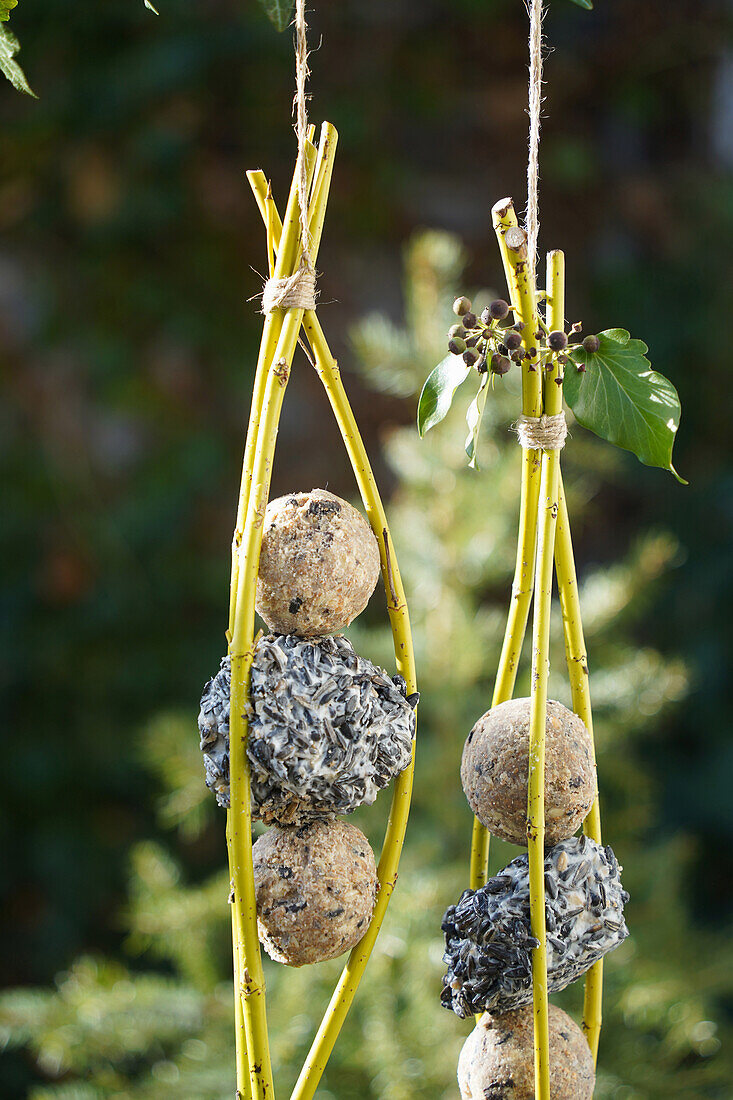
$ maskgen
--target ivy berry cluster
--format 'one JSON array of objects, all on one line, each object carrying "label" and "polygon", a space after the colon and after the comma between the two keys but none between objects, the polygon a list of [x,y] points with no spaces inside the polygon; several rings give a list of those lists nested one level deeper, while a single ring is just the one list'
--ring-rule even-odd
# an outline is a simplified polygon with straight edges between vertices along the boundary
[{"label": "ivy berry cluster", "polygon": [[[460,355],[467,367],[474,367],[480,376],[488,372],[501,377],[510,370],[512,363],[520,365],[529,353],[522,347],[524,325],[522,321],[501,326],[513,310],[504,299],[495,299],[478,315],[473,312],[471,299],[461,295],[453,302],[453,313],[461,319],[448,330],[448,351],[454,355]],[[540,318],[540,328],[535,336],[543,351],[542,360],[546,367],[550,367],[556,358],[564,368],[570,360],[570,355],[575,352],[596,353],[601,345],[597,335],[588,335],[580,342],[571,342],[570,338],[581,333],[581,325],[578,321],[571,326],[569,335],[559,330],[549,331]],[[585,363],[575,361],[576,370],[585,372]],[[537,349],[531,349],[530,357],[534,359]],[[564,379],[559,375],[556,380],[559,386]],[[533,364],[529,369],[537,370]]]}]

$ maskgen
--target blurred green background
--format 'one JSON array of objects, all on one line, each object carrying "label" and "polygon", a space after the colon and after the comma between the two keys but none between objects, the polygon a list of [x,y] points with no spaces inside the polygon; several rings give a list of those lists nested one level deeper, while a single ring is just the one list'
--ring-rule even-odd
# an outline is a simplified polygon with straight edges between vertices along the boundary
[{"label": "blurred green background", "polygon": [[[0,1096],[38,1100],[114,1097],[216,1100],[233,1095],[230,966],[223,818],[203,788],[195,722],[200,690],[224,651],[230,540],[259,321],[254,302],[266,264],[263,234],[243,173],[261,165],[282,205],[293,165],[291,35],[275,33],[253,0],[161,1],[158,19],[138,0],[21,1],[10,19],[37,102],[1,85],[0,280],[2,525],[1,652],[5,763],[1,771]],[[632,937],[609,961],[597,1096],[626,1100],[733,1097],[733,827],[730,665],[731,639],[730,299],[733,208],[733,54],[728,0],[599,0],[593,14],[556,0],[545,23],[550,42],[542,148],[541,247],[564,247],[568,264],[568,310],[588,331],[622,325],[649,344],[651,362],[677,385],[684,408],[675,461],[689,488],[573,428],[564,461],[578,554],[596,708],[605,832],[625,867]],[[366,979],[319,1094],[320,1100],[455,1098],[455,1060],[468,1027],[438,1007],[442,912],[466,884],[470,819],[457,776],[462,741],[489,701],[510,585],[518,489],[519,451],[505,430],[519,408],[512,380],[489,401],[480,474],[465,469],[463,405],[421,444],[413,428],[417,392],[442,351],[454,293],[502,291],[489,209],[500,196],[525,197],[526,16],[520,0],[345,0],[314,5],[311,117],[333,121],[341,135],[320,263],[321,317],[339,361],[389,506],[414,622],[423,689],[415,799],[399,887]],[[353,497],[351,475],[315,375],[300,357],[287,395],[272,493],[321,485]],[[274,1054],[285,1096],[340,965],[290,972],[268,965]],[[362,653],[391,666],[382,600],[378,595],[350,633]],[[356,819],[378,846],[388,798]],[[560,638],[555,632],[551,693],[567,702]],[[577,1015],[578,989],[557,999]],[[496,845],[496,867],[515,853]]]}]

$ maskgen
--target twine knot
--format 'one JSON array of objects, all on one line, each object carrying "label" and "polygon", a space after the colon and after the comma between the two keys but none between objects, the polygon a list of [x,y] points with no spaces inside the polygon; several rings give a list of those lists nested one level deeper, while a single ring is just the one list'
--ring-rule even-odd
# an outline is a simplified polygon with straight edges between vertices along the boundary
[{"label": "twine knot", "polygon": [[539,417],[521,416],[513,427],[518,437],[518,441],[524,450],[558,451],[564,447],[567,434],[567,426],[564,411],[554,415],[543,415]]},{"label": "twine knot", "polygon": [[290,276],[282,278],[269,278],[265,284],[262,295],[262,312],[267,315],[276,309],[281,308],[285,310],[293,308],[308,310],[316,309],[316,275],[311,265],[302,261],[297,270]]}]

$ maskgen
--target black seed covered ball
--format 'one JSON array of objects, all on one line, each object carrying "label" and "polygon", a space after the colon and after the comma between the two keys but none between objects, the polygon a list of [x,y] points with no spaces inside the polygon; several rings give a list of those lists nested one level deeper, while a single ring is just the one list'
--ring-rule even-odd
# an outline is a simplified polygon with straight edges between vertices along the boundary
[{"label": "black seed covered ball", "polygon": [[462,316],[470,312],[472,304],[470,299],[464,296],[463,296],[456,299],[453,304],[453,311],[457,316]]},{"label": "black seed covered ball", "polygon": [[450,339],[448,346],[450,352],[455,355],[459,355],[466,351],[466,345],[467,347],[465,339],[459,337],[455,337]]},{"label": "black seed covered ball", "polygon": [[469,347],[463,354],[463,361],[468,366],[472,366],[476,364],[481,357],[480,352],[474,347]]},{"label": "black seed covered ball", "polygon": [[259,937],[269,955],[276,961],[297,967],[338,957],[356,945],[369,927],[377,895],[378,881],[373,852],[364,834],[354,826],[343,821],[313,822],[299,827],[271,828],[252,847]]},{"label": "black seed covered ball", "polygon": [[[410,764],[416,697],[405,698],[404,682],[358,656],[343,635],[315,640],[269,635],[256,645],[251,677],[247,750],[251,771],[253,816],[266,822],[289,825],[350,812],[360,805],[373,803],[379,791]],[[230,662],[225,658],[218,674],[205,687],[198,721],[207,782],[224,808],[229,806],[229,768]]]},{"label": "black seed covered ball", "polygon": [[598,352],[600,345],[600,341],[597,335],[588,335],[583,340],[582,345],[585,351],[590,354]]},{"label": "black seed covered ball", "polygon": [[515,331],[508,331],[505,336],[505,343],[509,351],[517,350],[521,346],[522,340],[521,334]]},{"label": "black seed covered ball", "polygon": [[[449,907],[443,921],[446,969],[440,1003],[462,1018],[485,1011],[498,1015],[532,1003],[532,951],[539,943],[532,933],[530,915],[528,857],[524,852],[478,890],[465,890],[457,905]],[[621,886],[620,868],[613,852],[583,835],[563,841],[546,852],[544,866],[546,908],[548,991],[560,991],[587,971],[601,957],[621,944],[628,934],[623,911],[628,895]]]}]

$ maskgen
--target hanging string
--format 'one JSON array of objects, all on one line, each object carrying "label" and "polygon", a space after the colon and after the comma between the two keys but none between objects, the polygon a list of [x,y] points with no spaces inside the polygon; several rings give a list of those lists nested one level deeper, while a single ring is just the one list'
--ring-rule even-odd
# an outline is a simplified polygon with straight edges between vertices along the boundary
[{"label": "hanging string", "polygon": [[531,285],[535,285],[538,233],[539,235],[539,152],[542,93],[543,46],[542,27],[544,17],[543,0],[528,0],[528,11],[530,23],[529,46],[529,151],[527,171],[527,197],[526,226],[528,242],[527,246]]},{"label": "hanging string", "polygon": [[305,17],[305,0],[296,0],[295,26],[296,30],[295,55],[296,91],[293,107],[296,118],[296,130],[298,147],[297,168],[302,255],[299,267],[291,276],[283,278],[271,278],[265,284],[262,295],[262,313],[269,313],[278,308],[284,309],[297,308],[308,310],[315,309],[316,285],[316,274],[310,255],[310,237],[308,223],[308,179],[306,152],[308,125],[306,84],[309,73],[308,64],[307,25]]},{"label": "hanging string", "polygon": [[296,93],[294,103],[298,149],[298,166],[301,237],[303,253],[303,265],[308,271],[313,271],[310,256],[310,241],[308,225],[308,186],[306,156],[306,147],[308,124],[306,93],[306,84],[309,74],[308,63],[307,26],[305,16],[305,0],[296,0],[296,14],[295,18],[296,30]]}]

